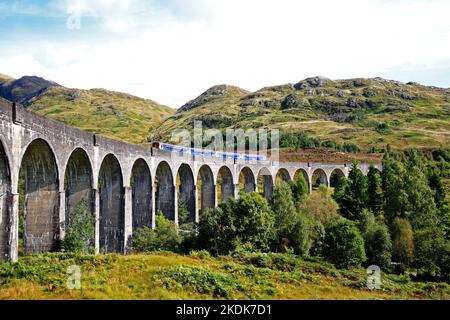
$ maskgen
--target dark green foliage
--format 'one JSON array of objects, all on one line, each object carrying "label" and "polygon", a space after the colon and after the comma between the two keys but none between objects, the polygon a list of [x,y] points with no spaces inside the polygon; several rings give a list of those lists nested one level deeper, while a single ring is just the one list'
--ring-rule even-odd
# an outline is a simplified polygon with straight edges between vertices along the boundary
[{"label": "dark green foliage", "polygon": [[341,144],[334,141],[327,140],[323,141],[318,138],[310,136],[303,132],[295,133],[289,133],[285,132],[280,135],[280,141],[279,143],[281,148],[286,148],[298,150],[298,149],[315,148],[321,147],[330,148],[343,152],[348,152],[355,153],[360,152],[360,148],[356,145],[351,143],[345,143]]},{"label": "dark green foliage", "polygon": [[269,250],[271,244],[275,237],[274,225],[275,221],[275,217],[266,200],[262,196],[255,192],[249,193],[242,193],[238,200],[231,198],[214,209],[210,209],[200,218],[198,241],[199,246],[208,250],[215,255],[227,254],[232,251],[241,243],[250,243],[259,249],[265,251]]},{"label": "dark green foliage", "polygon": [[385,202],[384,211],[387,219],[390,223],[397,217],[409,220],[414,230],[432,227],[438,223],[438,217],[433,192],[430,188],[428,178],[426,174],[427,170],[421,157],[414,151],[410,151],[403,156],[399,161],[388,153],[383,163],[383,185]]},{"label": "dark green foliage", "polygon": [[294,202],[296,204],[297,204],[302,201],[304,197],[308,195],[308,185],[303,175],[299,174],[294,180],[290,181],[290,185]]},{"label": "dark green foliage", "polygon": [[426,274],[436,278],[448,281],[450,276],[450,242],[444,238],[444,236],[441,230],[437,228],[431,228],[429,229],[419,230],[414,233],[415,255],[415,259],[414,266],[419,269],[422,269]]},{"label": "dark green foliage", "polygon": [[230,276],[226,274],[209,270],[201,267],[193,267],[177,266],[161,271],[161,274],[163,279],[163,286],[169,289],[173,286],[178,284],[189,287],[201,294],[205,294],[207,293],[211,294],[215,297],[221,297],[225,298],[230,294],[232,290],[240,289],[241,285]]},{"label": "dark green foliage", "polygon": [[189,219],[189,211],[188,211],[186,202],[180,197],[178,197],[178,220],[180,225],[187,223],[188,223]]},{"label": "dark green foliage", "polygon": [[393,259],[395,262],[402,263],[405,267],[410,266],[414,259],[414,240],[413,231],[411,226],[408,220],[399,218],[396,218],[393,222],[391,227],[393,244]]},{"label": "dark green foliage", "polygon": [[353,222],[343,218],[336,223],[326,228],[325,243],[323,255],[328,260],[333,263],[339,268],[347,268],[353,266],[358,266],[366,260],[366,256],[364,246],[364,241],[358,229]]},{"label": "dark green foliage", "polygon": [[161,212],[156,213],[156,228],[152,229],[147,227],[143,227],[138,229],[133,232],[133,235],[130,241],[130,250],[136,252],[148,252],[165,250],[170,251],[179,252],[183,237],[179,234],[175,223],[165,218]]},{"label": "dark green foliage", "polygon": [[383,201],[382,180],[379,171],[372,166],[370,166],[369,171],[367,176],[368,186],[368,202],[367,204],[369,209],[376,215],[381,214],[383,209]]},{"label": "dark green foliage", "polygon": [[293,197],[290,186],[287,182],[281,181],[275,187],[273,191],[273,195],[272,200],[273,202],[272,207],[275,217],[275,226],[278,242],[277,247],[289,246],[289,239],[296,225],[298,217],[298,212],[295,206],[293,201]]},{"label": "dark green foliage", "polygon": [[275,215],[275,228],[277,237],[276,244],[277,249],[285,250],[287,248],[292,248],[296,254],[307,256],[311,247],[311,237],[313,230],[313,221],[310,215],[299,211],[294,204],[293,197],[289,184],[283,181],[275,187],[273,195],[273,203],[272,208]]},{"label": "dark green foliage", "polygon": [[373,213],[367,210],[364,210],[360,218],[359,225],[360,230],[365,242],[365,249],[367,257],[366,265],[377,265],[385,270],[389,269],[391,262],[392,243],[389,231],[386,225],[376,219]]},{"label": "dark green foliage", "polygon": [[70,217],[66,222],[64,239],[61,242],[62,249],[67,252],[88,252],[92,250],[94,246],[95,228],[95,215],[91,210],[86,200],[82,199],[79,203],[70,213]]},{"label": "dark green foliage", "polygon": [[358,169],[356,161],[354,162],[350,171],[348,179],[341,179],[340,183],[338,183],[334,197],[340,207],[340,211],[343,216],[351,220],[357,220],[362,212],[367,206],[368,200],[368,194],[367,177]]}]

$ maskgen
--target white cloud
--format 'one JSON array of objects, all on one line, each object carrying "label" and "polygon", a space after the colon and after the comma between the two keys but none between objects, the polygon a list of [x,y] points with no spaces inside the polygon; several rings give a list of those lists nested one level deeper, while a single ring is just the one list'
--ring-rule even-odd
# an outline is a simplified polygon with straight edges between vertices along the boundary
[{"label": "white cloud", "polygon": [[[86,88],[97,87],[123,91],[149,98],[176,108],[213,85],[221,83],[235,84],[251,91],[263,86],[297,81],[309,76],[322,75],[332,78],[341,78],[387,74],[394,76],[397,67],[403,70],[405,65],[421,65],[450,60],[450,21],[447,17],[450,7],[449,2],[351,0],[343,1],[324,0],[314,1],[280,0],[214,0],[190,1],[172,0],[164,6],[161,2],[132,0],[124,1],[78,1],[84,15],[94,19],[104,31],[97,34],[74,37],[77,33],[82,34],[84,29],[67,33],[67,39],[50,42],[17,41],[12,49],[0,51],[0,72],[18,76],[25,74],[38,74],[67,86]],[[420,75],[413,80],[420,80]]]}]

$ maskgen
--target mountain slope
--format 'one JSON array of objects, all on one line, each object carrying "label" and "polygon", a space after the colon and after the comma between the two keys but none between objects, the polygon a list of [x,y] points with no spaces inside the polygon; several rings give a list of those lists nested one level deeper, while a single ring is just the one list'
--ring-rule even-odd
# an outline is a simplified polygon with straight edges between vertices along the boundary
[{"label": "mountain slope", "polygon": [[162,123],[152,138],[168,139],[172,131],[177,128],[192,129],[193,120],[202,120],[204,127],[223,129],[233,127],[246,129],[251,128],[277,128],[285,132],[303,132],[311,136],[340,143],[349,142],[355,144],[364,149],[375,148],[383,148],[388,144],[395,148],[420,147],[436,147],[450,143],[449,111],[450,107],[450,89],[423,86],[415,83],[404,84],[399,82],[380,78],[366,79],[332,80],[321,77],[313,77],[296,83],[264,88],[252,93],[232,86],[220,86],[220,94],[217,94],[217,87],[213,87],[183,107],[175,114]]},{"label": "mountain slope", "polygon": [[40,114],[90,132],[133,143],[144,143],[151,130],[160,124],[162,120],[175,113],[173,109],[159,104],[151,100],[144,99],[127,94],[99,89],[84,90],[67,88],[38,77],[26,77],[16,80],[0,75],[0,96],[12,101],[20,103],[30,110]]}]

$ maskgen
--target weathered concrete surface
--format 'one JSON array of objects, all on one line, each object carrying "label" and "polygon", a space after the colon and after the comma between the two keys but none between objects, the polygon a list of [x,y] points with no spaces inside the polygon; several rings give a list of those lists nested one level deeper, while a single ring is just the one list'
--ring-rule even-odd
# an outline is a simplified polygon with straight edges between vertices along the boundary
[{"label": "weathered concrete surface", "polygon": [[65,174],[65,182],[64,186],[65,190],[65,209],[63,222],[66,224],[70,223],[71,214],[83,200],[84,200],[92,212],[94,211],[94,205],[92,196],[93,184],[92,166],[89,158],[86,152],[83,149],[79,148],[74,150],[67,163]]},{"label": "weathered concrete surface", "polygon": [[9,241],[10,227],[10,220],[11,216],[9,204],[11,195],[11,189],[9,166],[8,160],[2,145],[0,143],[0,260],[6,260],[8,257],[8,249],[10,245]]},{"label": "weathered concrete surface", "polygon": [[[347,164],[295,163],[281,163],[273,161],[252,162],[227,160],[198,156],[175,157],[170,153],[142,146],[133,145],[90,134],[38,115],[0,99],[0,141],[3,148],[0,153],[0,259],[17,260],[19,250],[19,172],[21,167],[25,175],[25,233],[25,252],[49,251],[58,249],[58,242],[64,235],[64,225],[73,210],[83,198],[89,199],[96,216],[95,233],[95,251],[125,252],[126,243],[134,229],[144,226],[155,227],[155,212],[160,209],[166,217],[178,223],[178,196],[187,202],[190,220],[198,222],[199,214],[197,199],[201,199],[201,208],[205,209],[217,205],[219,187],[222,202],[232,196],[238,197],[241,182],[245,192],[259,190],[270,202],[274,183],[278,172],[283,180],[292,178],[297,174],[303,174],[311,190],[314,171],[320,172],[320,181],[329,186],[333,171],[337,170],[347,176],[349,171]],[[366,175],[370,164],[362,164],[358,166]],[[382,166],[375,165],[380,171]],[[196,183],[199,176],[201,183]]]},{"label": "weathered concrete surface", "polygon": [[59,213],[58,168],[52,151],[48,145],[44,140],[38,139],[32,142],[28,147],[23,157],[22,166],[25,182],[25,200],[23,226],[24,234],[24,254],[40,252],[53,251],[58,249],[59,227]]}]

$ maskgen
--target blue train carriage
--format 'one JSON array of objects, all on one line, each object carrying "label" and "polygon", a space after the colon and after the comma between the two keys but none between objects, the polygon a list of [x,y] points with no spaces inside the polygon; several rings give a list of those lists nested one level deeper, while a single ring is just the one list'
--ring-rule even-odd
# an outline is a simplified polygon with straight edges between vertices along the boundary
[{"label": "blue train carriage", "polygon": [[250,161],[266,161],[266,156],[256,155],[240,154],[236,153],[224,152],[207,150],[194,148],[179,146],[174,145],[165,143],[157,142],[153,142],[151,147],[161,150],[169,152],[183,153],[190,154],[196,156],[203,156],[220,158],[225,159],[241,160]]}]

